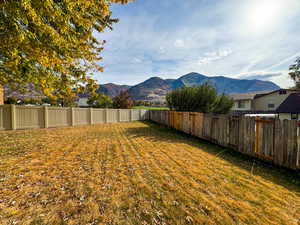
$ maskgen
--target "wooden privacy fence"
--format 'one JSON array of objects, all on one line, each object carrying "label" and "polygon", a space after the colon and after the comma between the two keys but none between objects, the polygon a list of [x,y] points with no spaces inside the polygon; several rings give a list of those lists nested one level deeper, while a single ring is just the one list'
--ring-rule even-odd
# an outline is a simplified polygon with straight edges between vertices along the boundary
[{"label": "wooden privacy fence", "polygon": [[274,164],[293,169],[300,169],[300,124],[296,121],[286,120],[282,121],[277,119],[266,119],[246,117],[235,117],[224,115],[215,115],[199,113],[189,112],[161,111],[157,110],[149,110],[149,119],[153,121],[209,141],[224,147],[228,147],[245,154],[273,162]]},{"label": "wooden privacy fence", "polygon": [[9,130],[24,129],[43,128],[58,127],[71,126],[95,124],[134,121],[147,119],[148,110],[140,109],[106,109],[84,108],[68,108],[56,107],[30,106],[2,105],[0,108],[0,130]]}]

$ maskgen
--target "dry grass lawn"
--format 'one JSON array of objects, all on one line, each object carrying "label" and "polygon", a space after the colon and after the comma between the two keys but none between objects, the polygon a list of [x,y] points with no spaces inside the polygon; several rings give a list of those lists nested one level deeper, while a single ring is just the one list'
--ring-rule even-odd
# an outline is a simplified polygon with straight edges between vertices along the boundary
[{"label": "dry grass lawn", "polygon": [[296,225],[300,223],[300,174],[287,170],[279,169],[223,148],[217,147],[157,125],[149,123],[134,122],[80,127],[41,130],[0,132],[0,224],[40,225],[45,224],[130,224],[134,225],[161,224],[279,224]]}]

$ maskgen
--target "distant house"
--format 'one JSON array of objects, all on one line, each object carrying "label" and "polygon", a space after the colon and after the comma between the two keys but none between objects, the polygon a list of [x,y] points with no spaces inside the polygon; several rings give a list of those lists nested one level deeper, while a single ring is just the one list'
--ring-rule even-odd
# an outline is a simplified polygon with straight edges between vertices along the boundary
[{"label": "distant house", "polygon": [[78,97],[77,105],[80,107],[88,107],[89,106],[88,103],[88,98],[86,97],[80,97],[79,99]]},{"label": "distant house", "polygon": [[258,112],[271,112],[275,113],[276,109],[287,99],[290,94],[298,92],[300,90],[290,89],[279,89],[274,91],[254,92],[245,93],[233,94],[228,95],[233,98],[234,102],[234,107],[233,105],[232,111]]},{"label": "distant house", "polygon": [[4,90],[0,85],[0,105],[3,105],[4,103]]},{"label": "distant house", "polygon": [[300,92],[296,92],[298,93],[291,93],[283,102],[277,109],[276,112],[281,120],[287,119],[288,120],[300,120]]},{"label": "distant house", "polygon": [[253,111],[254,109],[254,100],[256,95],[269,93],[271,91],[258,91],[260,92],[255,92],[239,93],[229,94],[229,95],[234,101],[234,105],[232,109],[234,111]]},{"label": "distant house", "polygon": [[290,94],[298,92],[300,90],[290,89],[280,89],[268,93],[262,94],[257,94],[254,99],[253,110],[256,111],[276,111],[277,108],[288,98]]}]

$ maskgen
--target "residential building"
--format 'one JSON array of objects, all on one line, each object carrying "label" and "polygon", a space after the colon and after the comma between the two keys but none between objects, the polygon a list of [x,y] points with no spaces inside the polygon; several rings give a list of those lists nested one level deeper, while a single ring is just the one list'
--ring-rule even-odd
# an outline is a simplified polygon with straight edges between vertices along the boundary
[{"label": "residential building", "polygon": [[287,119],[288,120],[300,120],[300,92],[296,92],[298,93],[291,93],[283,102],[277,109],[276,112],[281,120]]},{"label": "residential building", "polygon": [[235,111],[251,113],[251,112],[255,113],[261,113],[265,112],[270,113],[275,113],[276,109],[287,99],[290,94],[299,92],[299,90],[293,89],[279,89],[274,91],[254,92],[244,93],[232,94],[228,95],[233,98],[234,102],[234,107],[233,105],[232,111]]},{"label": "residential building", "polygon": [[229,94],[229,95],[234,101],[234,105],[232,109],[232,111],[253,111],[254,109],[254,99],[256,95],[263,94],[270,92],[271,91],[258,91],[260,92],[255,92],[239,93]]},{"label": "residential building", "polygon": [[277,108],[287,99],[290,94],[298,92],[300,90],[290,89],[280,89],[268,93],[262,94],[257,94],[254,99],[253,104],[253,111],[276,111]]},{"label": "residential building", "polygon": [[89,106],[88,103],[88,98],[79,98],[77,102],[78,106],[81,107],[88,107]]},{"label": "residential building", "polygon": [[4,90],[0,85],[0,105],[3,105],[4,103]]}]

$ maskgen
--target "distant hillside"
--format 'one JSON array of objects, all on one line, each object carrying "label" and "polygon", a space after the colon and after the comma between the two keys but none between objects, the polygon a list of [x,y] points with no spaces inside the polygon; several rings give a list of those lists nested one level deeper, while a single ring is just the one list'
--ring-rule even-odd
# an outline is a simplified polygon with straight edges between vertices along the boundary
[{"label": "distant hillside", "polygon": [[177,88],[188,86],[196,86],[204,83],[205,82],[209,82],[216,86],[218,93],[238,93],[258,91],[266,91],[273,90],[281,88],[272,82],[268,81],[255,80],[235,79],[222,76],[209,77],[201,74],[195,73],[190,73],[177,79],[164,79],[157,77],[153,77],[139,84],[132,87],[128,90],[133,99],[138,100],[163,100],[168,92]]},{"label": "distant hillside", "polygon": [[164,98],[168,92],[172,90],[172,83],[176,80],[164,80],[158,77],[153,77],[137,85],[132,87],[128,90],[129,94],[133,99],[138,100],[152,100],[163,101],[163,97]]},{"label": "distant hillside", "polygon": [[257,91],[263,91],[279,89],[280,87],[274,83],[269,81],[253,80],[239,79],[235,79],[222,76],[217,76],[209,77],[201,74],[195,73],[190,73],[188,74],[183,76],[176,80],[173,84],[173,88],[176,88],[184,86],[195,86],[203,83],[208,81],[215,85],[219,93],[239,93]]},{"label": "distant hillside", "polygon": [[26,84],[28,85],[23,85],[25,86],[21,89],[13,89],[6,85],[5,87],[4,85],[4,95],[6,98],[9,97],[14,97],[18,99],[29,99],[38,98],[40,99],[44,97],[44,96],[41,91],[40,91],[32,84]]},{"label": "distant hillside", "polygon": [[[208,81],[215,85],[219,93],[239,93],[259,91],[270,91],[275,90],[281,88],[272,82],[268,81],[255,80],[235,79],[222,76],[217,76],[209,77],[201,74],[195,73],[189,73],[177,79],[163,79],[159,77],[153,77],[141,83],[134,86],[124,85],[119,85],[111,83],[105,84],[100,84],[100,88],[96,91],[99,93],[103,93],[112,97],[119,95],[121,91],[128,91],[131,97],[135,100],[162,101],[164,101],[166,94],[174,89],[186,86],[196,86]],[[27,85],[25,89],[27,90],[24,94],[18,90],[12,90],[6,86],[5,89],[5,97],[14,96],[21,99],[24,98],[29,98],[44,97],[41,93],[35,89],[33,85]],[[80,97],[87,97],[89,93],[81,93],[77,95]]]},{"label": "distant hillside", "polygon": [[96,91],[99,93],[103,93],[111,97],[114,97],[120,94],[120,92],[125,91],[126,91],[132,86],[126,85],[119,85],[111,83],[107,83],[109,84],[104,84],[100,85],[100,88]]}]

